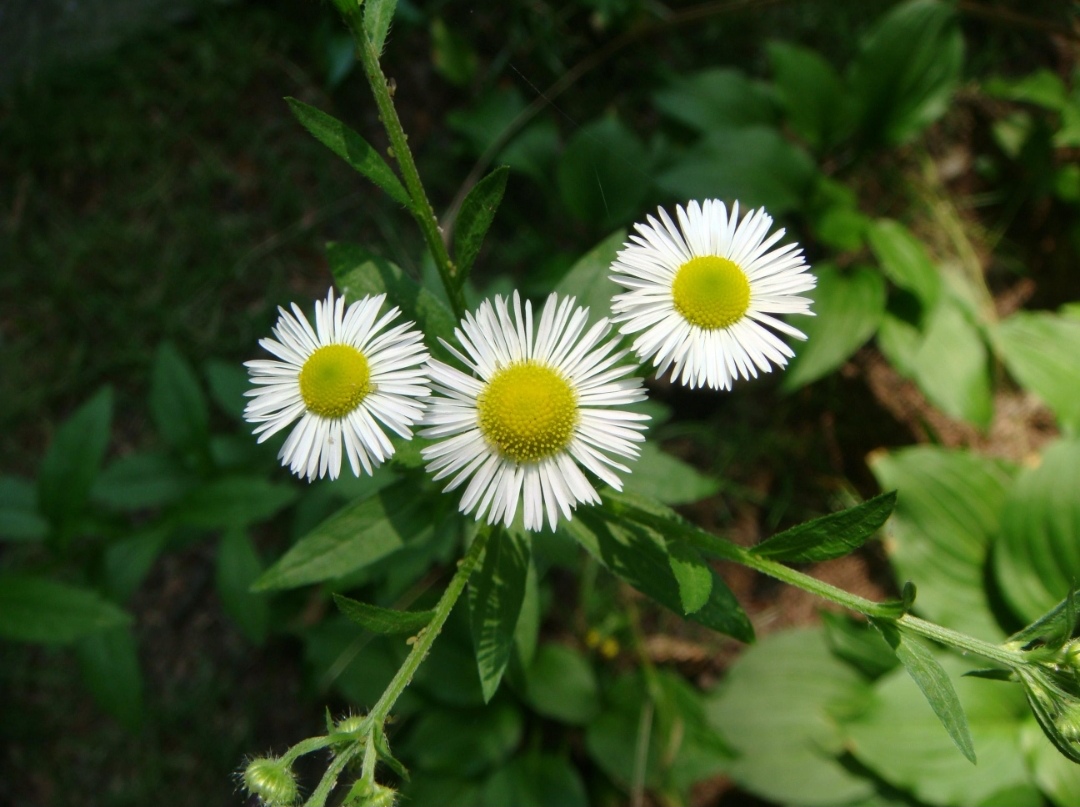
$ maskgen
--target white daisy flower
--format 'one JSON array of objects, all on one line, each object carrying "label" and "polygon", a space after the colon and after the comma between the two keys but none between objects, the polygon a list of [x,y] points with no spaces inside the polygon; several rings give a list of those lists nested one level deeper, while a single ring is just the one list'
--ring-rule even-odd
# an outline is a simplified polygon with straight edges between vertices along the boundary
[{"label": "white daisy flower", "polygon": [[659,221],[650,215],[646,224],[639,224],[612,264],[612,280],[628,290],[613,297],[612,310],[623,334],[638,334],[632,348],[643,361],[651,358],[660,377],[672,366],[672,378],[687,386],[729,390],[736,377],[756,378],[759,370],[769,373],[774,365],[785,366],[793,351],[773,330],[805,341],[807,335],[772,315],[779,314],[811,314],[809,298],[796,296],[817,284],[795,242],[772,249],[785,233],[782,228],[766,238],[773,221],[763,208],[751,211],[740,220],[737,201],[729,212],[721,200],[708,200],[677,207],[678,227],[663,208],[658,209]]},{"label": "white daisy flower", "polygon": [[259,344],[278,359],[246,361],[254,388],[245,394],[251,398],[243,414],[249,423],[259,424],[254,430],[260,443],[300,418],[277,455],[294,474],[313,480],[327,475],[334,480],[340,473],[343,450],[355,475],[361,476],[361,467],[368,475],[395,451],[383,428],[410,440],[411,428],[423,414],[422,398],[430,393],[424,362],[429,358],[420,334],[410,321],[385,329],[400,313],[395,306],[376,320],[387,295],[368,296],[346,307],[344,297],[336,299],[332,288],[324,301],[316,301],[314,330],[295,302],[290,313],[279,307],[280,317],[273,329],[274,339],[261,339]]},{"label": "white daisy flower", "polygon": [[421,451],[435,480],[452,477],[445,490],[453,490],[468,481],[458,509],[493,523],[511,524],[522,501],[525,529],[542,530],[545,513],[551,530],[581,502],[599,503],[600,499],[582,467],[618,491],[622,486],[617,471],[629,474],[629,469],[612,457],[636,458],[648,416],[618,408],[645,398],[641,378],[627,377],[634,367],[616,365],[628,351],[615,351],[617,340],[600,343],[612,328],[606,317],[585,331],[589,310],[575,305],[575,298],[549,295],[534,331],[532,306],[513,292],[512,302],[499,296],[483,303],[473,315],[468,313],[454,333],[464,352],[445,345],[472,375],[433,359],[428,363],[434,392],[420,435],[439,441]]}]

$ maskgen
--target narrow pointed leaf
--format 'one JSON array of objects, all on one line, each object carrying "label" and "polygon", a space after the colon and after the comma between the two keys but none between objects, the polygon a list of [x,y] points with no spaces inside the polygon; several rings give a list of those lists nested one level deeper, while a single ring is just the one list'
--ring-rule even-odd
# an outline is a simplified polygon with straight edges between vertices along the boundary
[{"label": "narrow pointed leaf", "polygon": [[241,629],[247,638],[256,644],[263,644],[270,629],[271,620],[270,605],[266,595],[252,592],[251,587],[262,571],[262,563],[255,547],[244,529],[230,529],[224,533],[218,547],[216,573],[217,589],[226,611]]},{"label": "narrow pointed leaf", "polygon": [[150,395],[150,409],[157,430],[172,447],[183,451],[205,452],[209,437],[209,407],[199,379],[189,363],[173,345],[164,342],[157,350],[152,372]]},{"label": "narrow pointed leaf", "polygon": [[941,287],[941,278],[938,270],[920,241],[905,227],[898,222],[886,219],[875,221],[867,230],[869,244],[884,274],[896,285],[913,293],[927,311],[936,304]]},{"label": "narrow pointed leaf", "polygon": [[111,629],[97,632],[77,642],[76,649],[83,680],[99,705],[129,729],[137,729],[144,716],[142,676],[137,650],[137,644],[129,626],[122,625]]},{"label": "narrow pointed leaf", "polygon": [[948,674],[926,646],[917,639],[898,630],[895,624],[879,621],[874,622],[903,665],[905,669],[918,686],[958,749],[973,765],[977,762],[970,730],[965,713]]},{"label": "narrow pointed leaf", "polygon": [[387,764],[395,774],[408,783],[410,779],[408,770],[391,752],[383,730],[382,725],[377,723],[373,728],[373,735],[376,751],[380,760]]},{"label": "narrow pointed leaf", "polygon": [[424,628],[435,614],[433,610],[415,611],[403,611],[381,607],[361,602],[335,593],[334,600],[340,611],[353,622],[374,633],[387,635],[396,634],[415,634]]},{"label": "narrow pointed leaf", "polygon": [[412,210],[412,202],[405,188],[394,172],[373,147],[358,134],[334,117],[294,98],[285,98],[293,113],[299,121],[312,135],[359,172],[385,191],[391,198]]},{"label": "narrow pointed leaf", "polygon": [[861,546],[876,533],[892,513],[896,502],[896,491],[879,495],[852,508],[807,522],[777,534],[752,548],[753,553],[763,557],[789,562],[817,562],[847,555]]},{"label": "narrow pointed leaf", "polygon": [[0,576],[0,638],[11,640],[42,643],[67,643],[98,632],[123,625],[131,621],[127,613],[92,590],[38,577],[15,575]]},{"label": "narrow pointed leaf", "polygon": [[365,33],[374,47],[375,51],[381,55],[398,0],[365,0],[363,25]]},{"label": "narrow pointed leaf", "polygon": [[462,204],[455,227],[454,238],[454,255],[458,271],[457,280],[459,285],[464,283],[470,272],[503,197],[509,172],[508,166],[500,166],[478,182],[469,192]]},{"label": "narrow pointed leaf", "polygon": [[489,701],[496,692],[511,655],[515,632],[524,596],[531,552],[528,534],[512,529],[496,532],[486,549],[482,567],[469,580],[470,624],[480,679],[485,702]]}]

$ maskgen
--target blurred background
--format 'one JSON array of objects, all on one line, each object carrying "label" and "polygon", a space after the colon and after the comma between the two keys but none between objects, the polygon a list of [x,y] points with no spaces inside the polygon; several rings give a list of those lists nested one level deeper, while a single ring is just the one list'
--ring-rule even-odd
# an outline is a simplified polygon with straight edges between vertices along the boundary
[{"label": "blurred background", "polygon": [[[106,639],[47,634],[0,642],[0,803],[20,806],[243,804],[233,776],[247,755],[282,749],[322,729],[324,704],[337,716],[377,696],[394,657],[335,617],[324,586],[254,596],[248,585],[297,538],[349,498],[371,493],[378,481],[300,486],[274,463],[274,447],[256,447],[240,417],[243,366],[288,301],[307,308],[331,283],[324,245],[359,241],[419,278],[432,275],[409,215],[320,145],[293,119],[283,98],[292,96],[341,118],[382,150],[386,144],[348,36],[331,5],[310,0],[164,3],[157,0],[2,0],[0,21],[0,569],[85,587],[131,614],[130,627]],[[881,27],[899,4],[882,0],[748,0],[694,4],[626,0],[484,3],[399,1],[383,60],[435,211],[454,211],[467,188],[495,164],[512,168],[505,198],[474,272],[474,298],[518,286],[535,297],[564,282],[580,257],[655,209],[709,196],[765,205],[829,277],[861,301],[810,333],[828,346],[782,375],[742,385],[732,394],[689,394],[656,380],[655,477],[679,482],[673,506],[745,544],[878,491],[870,453],[927,443],[1023,464],[1073,420],[1069,389],[1020,377],[1019,360],[983,327],[1020,311],[1051,311],[1080,297],[1080,109],[1078,4],[1064,0],[960,0],[924,22]],[[459,723],[407,720],[427,708],[473,708],[469,678],[467,625],[459,624],[428,664],[400,734],[403,761],[449,789],[413,794],[409,803],[499,803],[487,776],[541,749],[563,760],[556,779],[591,803],[731,805],[797,802],[715,762],[730,752],[703,738],[675,777],[635,784],[591,717],[566,713],[567,693],[517,686],[484,726],[485,749],[432,752]],[[686,693],[710,692],[743,646],[660,612],[579,563],[557,536],[550,538],[536,619],[552,670],[581,672],[583,708],[645,661],[689,684]],[[904,283],[904,241],[883,219],[914,235],[932,263],[966,279],[962,322],[911,362],[894,323],[920,328],[918,283]],[[384,603],[427,597],[455,548],[440,542],[340,584]],[[819,622],[814,601],[734,568],[723,572],[762,634]],[[877,546],[814,572],[865,597],[896,594],[888,547]],[[76,510],[50,512],[47,475],[82,445],[89,460]],[[874,803],[938,803],[875,774]]]}]

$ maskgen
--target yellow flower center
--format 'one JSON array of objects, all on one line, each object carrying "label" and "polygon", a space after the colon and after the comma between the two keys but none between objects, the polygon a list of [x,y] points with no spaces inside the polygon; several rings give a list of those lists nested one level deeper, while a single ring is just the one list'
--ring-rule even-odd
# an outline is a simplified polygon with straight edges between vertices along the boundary
[{"label": "yellow flower center", "polygon": [[341,344],[332,344],[321,347],[314,351],[304,364],[299,375],[299,382],[302,397],[308,410],[325,418],[341,418],[354,410],[372,390],[368,361],[362,353],[352,346]]},{"label": "yellow flower center", "polygon": [[576,395],[567,381],[552,369],[532,361],[524,361],[497,371],[480,394],[477,403],[480,430],[488,441],[502,455],[520,463],[534,462],[557,453],[569,444],[578,420]]},{"label": "yellow flower center", "polygon": [[716,256],[695,257],[682,265],[677,272],[672,287],[675,308],[690,324],[709,330],[729,327],[741,319],[748,309],[750,300],[750,284],[744,271],[735,262]]}]

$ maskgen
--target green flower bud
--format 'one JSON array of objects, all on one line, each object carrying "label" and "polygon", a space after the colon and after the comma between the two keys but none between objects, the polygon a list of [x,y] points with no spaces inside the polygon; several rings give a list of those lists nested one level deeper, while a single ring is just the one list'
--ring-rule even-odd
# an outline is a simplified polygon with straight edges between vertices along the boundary
[{"label": "green flower bud", "polygon": [[396,799],[396,791],[391,788],[375,783],[368,782],[362,779],[355,782],[343,802],[342,807],[394,807]]},{"label": "green flower bud", "polygon": [[269,758],[257,758],[249,762],[242,775],[243,784],[249,793],[256,796],[267,807],[290,807],[296,803],[299,794],[295,778],[290,768],[279,759]]}]

